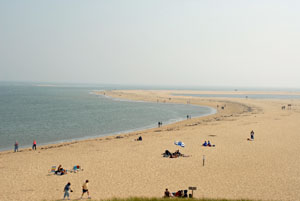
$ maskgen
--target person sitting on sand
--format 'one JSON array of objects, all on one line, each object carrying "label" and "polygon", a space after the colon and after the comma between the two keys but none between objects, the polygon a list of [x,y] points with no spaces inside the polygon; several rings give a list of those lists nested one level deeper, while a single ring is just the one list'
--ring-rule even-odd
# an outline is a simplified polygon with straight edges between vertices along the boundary
[{"label": "person sitting on sand", "polygon": [[211,147],[211,144],[209,140],[208,141],[207,146]]},{"label": "person sitting on sand", "polygon": [[55,174],[56,174],[60,173],[63,168],[62,169],[62,165],[59,165],[56,171],[55,170]]},{"label": "person sitting on sand", "polygon": [[138,141],[142,141],[142,136],[139,136],[137,140]]},{"label": "person sitting on sand", "polygon": [[164,197],[167,198],[165,197],[170,197],[170,193],[167,188],[164,193]]},{"label": "person sitting on sand", "polygon": [[203,146],[207,146],[207,142],[206,141],[201,145]]},{"label": "person sitting on sand", "polygon": [[55,174],[63,175],[67,173],[65,169],[62,168],[62,164],[61,166],[60,164],[55,172]]}]

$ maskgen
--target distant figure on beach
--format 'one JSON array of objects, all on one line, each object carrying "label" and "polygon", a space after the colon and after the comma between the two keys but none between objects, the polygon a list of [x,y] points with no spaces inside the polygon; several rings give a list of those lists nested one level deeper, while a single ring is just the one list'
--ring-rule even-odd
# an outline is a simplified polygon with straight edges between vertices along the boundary
[{"label": "distant figure on beach", "polygon": [[36,140],[33,141],[32,150],[36,150]]},{"label": "distant figure on beach", "polygon": [[164,197],[167,198],[165,197],[170,197],[170,193],[167,188],[164,193]]},{"label": "distant figure on beach", "polygon": [[55,172],[55,174],[60,175],[62,175],[67,174],[66,170],[62,168],[62,164],[61,166],[60,164]]},{"label": "distant figure on beach", "polygon": [[81,200],[83,196],[85,193],[87,193],[89,200],[90,198],[89,191],[88,190],[88,186],[89,180],[86,180],[84,184],[82,186],[82,193]]},{"label": "distant figure on beach", "polygon": [[203,146],[207,146],[207,141],[206,141],[201,145]]},{"label": "distant figure on beach", "polygon": [[69,199],[70,195],[69,197],[69,192],[73,192],[71,188],[70,189],[71,184],[69,181],[65,186],[63,192],[64,192],[64,196],[63,199],[65,199],[67,197],[69,201],[70,197]]},{"label": "distant figure on beach", "polygon": [[19,145],[17,141],[15,141],[14,148],[14,152],[18,152],[18,145]]},{"label": "distant figure on beach", "polygon": [[253,140],[254,140],[254,133],[253,129],[250,133],[250,139]]},{"label": "distant figure on beach", "polygon": [[138,141],[142,141],[142,136],[140,136],[135,140]]},{"label": "distant figure on beach", "polygon": [[282,106],[281,109],[284,110],[285,110],[285,106]]},{"label": "distant figure on beach", "polygon": [[162,122],[158,122],[158,127],[161,127],[162,126]]},{"label": "distant figure on beach", "polygon": [[211,144],[209,140],[208,139],[207,146],[211,147]]},{"label": "distant figure on beach", "polygon": [[187,119],[189,119],[189,115],[187,115]]}]

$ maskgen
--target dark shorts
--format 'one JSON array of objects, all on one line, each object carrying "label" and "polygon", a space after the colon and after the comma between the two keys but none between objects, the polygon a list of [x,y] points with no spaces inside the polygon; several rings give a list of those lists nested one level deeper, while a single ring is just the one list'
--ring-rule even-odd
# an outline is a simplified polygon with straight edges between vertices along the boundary
[{"label": "dark shorts", "polygon": [[83,192],[84,193],[88,192],[88,189],[84,189],[82,190]]}]

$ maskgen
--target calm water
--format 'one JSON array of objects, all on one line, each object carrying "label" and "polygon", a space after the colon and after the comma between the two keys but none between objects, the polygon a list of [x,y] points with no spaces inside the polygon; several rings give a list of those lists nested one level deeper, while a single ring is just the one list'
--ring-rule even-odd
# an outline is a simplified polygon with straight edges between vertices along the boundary
[{"label": "calm water", "polygon": [[16,139],[19,143],[20,147],[27,147],[31,146],[33,139],[37,140],[38,145],[71,140],[89,138],[99,136],[111,135],[123,132],[153,127],[157,127],[157,122],[161,121],[165,124],[185,119],[188,113],[193,117],[211,114],[216,111],[211,108],[182,104],[150,103],[142,102],[120,101],[91,93],[94,90],[102,90],[111,89],[108,87],[93,87],[89,86],[81,87],[45,87],[26,85],[18,85],[0,84],[0,150],[12,149]]}]

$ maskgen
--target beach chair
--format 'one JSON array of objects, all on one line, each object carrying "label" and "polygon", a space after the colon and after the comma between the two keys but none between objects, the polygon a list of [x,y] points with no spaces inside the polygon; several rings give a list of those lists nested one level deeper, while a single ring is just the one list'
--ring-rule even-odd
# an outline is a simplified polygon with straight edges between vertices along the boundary
[{"label": "beach chair", "polygon": [[51,173],[55,173],[56,169],[56,166],[52,166],[51,169]]}]

